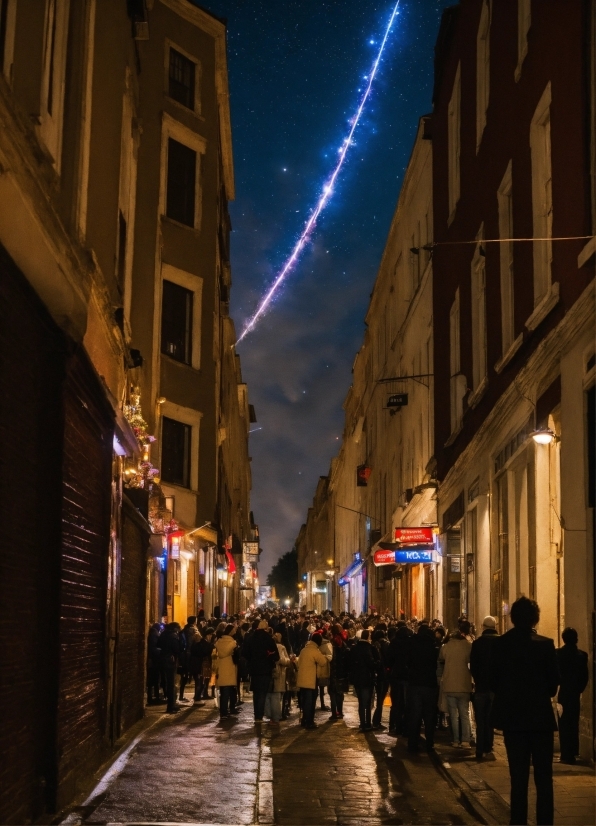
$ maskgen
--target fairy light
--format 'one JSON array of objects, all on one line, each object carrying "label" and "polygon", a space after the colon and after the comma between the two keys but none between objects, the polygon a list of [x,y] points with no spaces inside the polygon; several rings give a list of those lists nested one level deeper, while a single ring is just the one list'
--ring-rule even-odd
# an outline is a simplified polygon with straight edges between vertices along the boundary
[{"label": "fairy light", "polygon": [[339,155],[336,165],[330,177],[323,187],[322,193],[316,206],[305,226],[288,259],[263,298],[254,314],[248,321],[236,344],[240,343],[248,333],[252,331],[266,310],[278,289],[288,274],[292,270],[309,240],[315,228],[318,218],[327,205],[332,196],[335,183],[338,177],[352,142],[353,137],[371,92],[385,46],[395,19],[399,12],[399,7],[401,0],[397,0],[388,23],[371,72],[363,78],[368,81],[365,90],[355,114],[351,121],[351,128],[338,151]]}]

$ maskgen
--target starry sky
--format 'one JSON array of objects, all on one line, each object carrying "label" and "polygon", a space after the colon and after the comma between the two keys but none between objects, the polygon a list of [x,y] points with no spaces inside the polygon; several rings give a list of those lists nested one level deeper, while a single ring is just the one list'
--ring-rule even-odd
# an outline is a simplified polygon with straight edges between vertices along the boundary
[{"label": "starry sky", "polygon": [[[261,532],[262,555],[259,571],[262,582],[278,557],[290,550],[311,504],[319,476],[327,474],[330,461],[340,448],[344,420],[342,404],[351,383],[351,368],[364,334],[364,318],[420,116],[431,111],[434,45],[442,11],[455,0],[402,0],[369,101],[331,200],[320,220],[311,243],[277,295],[271,310],[238,346],[251,403],[255,405],[258,420],[249,439],[252,458],[252,508]],[[202,0],[198,5],[227,20],[230,91],[237,200],[232,205],[232,312],[239,333],[287,259],[338,158],[338,149],[348,132],[394,4],[391,0]]]}]

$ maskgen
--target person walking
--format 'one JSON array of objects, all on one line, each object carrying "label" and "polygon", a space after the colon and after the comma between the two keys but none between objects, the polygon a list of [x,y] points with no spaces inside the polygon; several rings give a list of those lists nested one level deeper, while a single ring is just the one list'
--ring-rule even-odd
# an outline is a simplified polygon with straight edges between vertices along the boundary
[{"label": "person walking", "polygon": [[269,625],[267,619],[261,619],[258,624],[256,629],[252,635],[245,638],[244,653],[247,659],[251,681],[251,689],[253,696],[254,724],[261,724],[263,720],[266,697],[268,692],[275,663],[279,660],[279,652],[276,644],[268,631]]},{"label": "person walking", "polygon": [[427,751],[433,750],[438,696],[437,673],[437,661],[438,653],[432,632],[428,624],[421,623],[416,633],[410,638],[407,663],[407,717],[408,751],[415,753],[419,748],[421,723],[424,722],[425,746]]},{"label": "person walking", "polygon": [[553,824],[554,814],[553,783],[553,742],[556,723],[551,699],[557,692],[559,677],[554,641],[536,633],[535,628],[539,622],[540,612],[538,604],[533,600],[521,596],[511,607],[510,618],[514,627],[494,641],[492,650],[490,687],[494,694],[494,725],[503,731],[511,782],[511,803],[510,824],[527,824],[528,812],[528,788],[530,765],[534,767],[534,781],[536,788],[536,824]]},{"label": "person walking", "polygon": [[481,634],[472,644],[470,655],[470,670],[474,683],[474,692],[472,700],[476,719],[476,758],[480,759],[493,750],[494,730],[492,723],[492,708],[494,696],[490,689],[490,672],[491,654],[494,642],[498,637],[495,618],[491,616],[486,616],[483,621]]},{"label": "person walking", "polygon": [[452,746],[469,749],[471,738],[471,725],[469,709],[472,687],[472,679],[469,666],[472,644],[467,638],[470,629],[468,620],[461,620],[458,631],[450,637],[449,643],[442,646],[438,655],[437,676],[442,688],[449,714],[452,730]]},{"label": "person walking", "polygon": [[237,668],[234,659],[237,643],[233,636],[234,630],[233,624],[228,624],[225,629],[223,635],[216,641],[215,646],[217,653],[217,668],[216,685],[220,691],[220,720],[226,719],[237,714],[236,705]]},{"label": "person walking", "polygon": [[180,648],[179,641],[179,633],[182,627],[176,622],[172,622],[167,624],[159,638],[160,658],[160,667],[165,671],[167,706],[166,713],[171,714],[176,714],[181,708],[176,703],[175,678]]},{"label": "person walking", "polygon": [[396,634],[390,642],[388,654],[388,661],[390,669],[389,676],[391,703],[389,722],[389,734],[402,735],[406,733],[407,672],[407,665],[410,639],[412,634],[405,621],[401,620],[397,624]]},{"label": "person walking", "polygon": [[560,748],[561,752],[560,762],[574,765],[579,754],[579,732],[580,698],[588,683],[589,676],[588,669],[588,656],[586,652],[578,649],[578,635],[575,629],[568,627],[561,633],[564,645],[556,651],[557,662],[560,676],[560,686],[557,700],[562,707],[559,723]]},{"label": "person walking", "polygon": [[364,629],[360,638],[351,650],[350,663],[351,678],[355,688],[358,699],[358,709],[360,725],[358,730],[365,732],[372,730],[371,713],[372,696],[378,669],[380,665],[380,656],[377,650],[371,643],[371,631]]},{"label": "person walking", "polygon": [[301,726],[307,729],[313,729],[317,727],[314,721],[317,691],[317,666],[323,666],[330,660],[319,649],[322,639],[321,634],[313,634],[311,639],[303,646],[298,659],[298,670],[296,684],[300,691],[300,703],[302,711]]}]

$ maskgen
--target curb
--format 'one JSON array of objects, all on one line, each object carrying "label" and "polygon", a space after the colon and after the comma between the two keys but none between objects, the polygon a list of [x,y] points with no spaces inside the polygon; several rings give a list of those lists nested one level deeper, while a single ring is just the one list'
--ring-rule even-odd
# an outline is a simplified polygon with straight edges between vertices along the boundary
[{"label": "curb", "polygon": [[[449,784],[458,794],[460,800],[466,809],[477,818],[479,822],[485,826],[492,826],[509,822],[509,808],[498,794],[470,769],[466,772],[469,778],[464,777],[460,771],[452,766],[448,760],[448,755],[436,749],[429,754],[436,768]],[[469,774],[475,774],[473,779]]]}]

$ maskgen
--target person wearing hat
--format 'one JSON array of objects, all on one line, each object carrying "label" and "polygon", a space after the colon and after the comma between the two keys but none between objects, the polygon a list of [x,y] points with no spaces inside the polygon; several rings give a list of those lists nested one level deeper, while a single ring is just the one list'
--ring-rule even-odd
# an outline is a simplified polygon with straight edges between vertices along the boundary
[{"label": "person wearing hat", "polygon": [[493,750],[494,730],[492,723],[492,708],[494,696],[490,689],[490,669],[491,657],[494,641],[498,636],[495,618],[491,616],[486,616],[483,621],[481,635],[473,641],[470,656],[470,669],[475,685],[475,691],[472,699],[476,720],[476,758],[480,759]]}]

